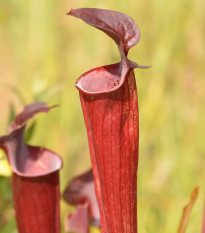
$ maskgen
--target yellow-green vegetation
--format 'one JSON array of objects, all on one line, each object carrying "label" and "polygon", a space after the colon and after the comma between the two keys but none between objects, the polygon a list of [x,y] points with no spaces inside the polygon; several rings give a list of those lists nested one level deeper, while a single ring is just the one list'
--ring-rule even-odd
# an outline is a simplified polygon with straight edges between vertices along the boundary
[{"label": "yellow-green vegetation", "polygon": [[[84,72],[99,66],[118,62],[120,58],[117,49],[112,40],[102,33],[65,14],[70,8],[91,7],[110,9],[128,14],[138,23],[141,31],[141,40],[137,46],[132,49],[129,55],[130,59],[142,65],[152,65],[151,69],[145,70],[135,69],[138,89],[140,117],[140,145],[138,179],[138,220],[140,233],[173,233],[177,231],[183,207],[188,202],[190,194],[194,187],[200,186],[199,197],[193,209],[186,233],[192,233],[201,232],[202,212],[205,193],[205,83],[204,73],[205,59],[205,9],[203,0],[167,0],[139,1],[131,0],[124,1],[114,0],[99,1],[95,0],[76,0],[62,1],[46,0],[42,1],[26,0],[1,0],[0,5],[0,129],[1,135],[5,134],[9,119],[14,111],[19,112],[24,105],[37,101],[46,101],[49,105],[60,104],[58,108],[53,109],[50,113],[40,115],[35,118],[36,125],[33,135],[28,142],[33,145],[41,145],[49,148],[60,154],[64,161],[64,167],[61,173],[61,191],[63,191],[68,181],[74,176],[84,171],[90,167],[90,160],[86,132],[77,89],[74,87],[76,79]],[[10,204],[11,198],[10,179],[0,176],[0,233],[15,233],[14,212]],[[61,212],[62,224],[65,213],[73,209],[61,201]],[[3,164],[0,159],[0,169]]]},{"label": "yellow-green vegetation", "polygon": [[3,151],[0,151],[0,176],[10,177],[12,173],[11,170],[11,169],[7,160],[4,154],[3,155]]}]

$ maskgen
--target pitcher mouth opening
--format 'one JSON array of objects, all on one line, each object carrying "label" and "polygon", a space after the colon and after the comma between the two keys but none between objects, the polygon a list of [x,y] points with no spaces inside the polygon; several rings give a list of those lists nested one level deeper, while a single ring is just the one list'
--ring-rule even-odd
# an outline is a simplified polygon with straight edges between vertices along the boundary
[{"label": "pitcher mouth opening", "polygon": [[76,85],[77,89],[82,92],[88,94],[99,94],[112,92],[117,90],[122,86],[125,81],[127,74],[129,70],[127,69],[123,71],[122,71],[121,67],[121,63],[115,63],[117,64],[108,65],[101,67],[96,68],[89,71],[85,73],[77,80]]}]

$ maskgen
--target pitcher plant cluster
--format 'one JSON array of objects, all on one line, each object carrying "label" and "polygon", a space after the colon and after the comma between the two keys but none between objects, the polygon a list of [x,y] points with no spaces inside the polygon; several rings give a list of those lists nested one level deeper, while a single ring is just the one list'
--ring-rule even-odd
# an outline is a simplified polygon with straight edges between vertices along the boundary
[{"label": "pitcher plant cluster", "polygon": [[[133,19],[122,13],[109,10],[90,8],[72,9],[67,14],[78,18],[90,25],[102,31],[115,41],[120,55],[120,62],[95,68],[81,75],[76,84],[79,94],[87,132],[92,167],[89,171],[74,178],[69,182],[62,196],[66,202],[77,207],[75,213],[69,213],[65,218],[65,232],[88,233],[90,224],[99,227],[102,233],[137,233],[137,176],[139,141],[139,119],[137,90],[134,71],[135,68],[145,69],[149,67],[139,65],[127,58],[129,50],[140,41],[140,29]],[[13,200],[18,231],[22,233],[60,233],[60,207],[59,171],[62,167],[62,159],[58,154],[46,148],[27,145],[24,141],[24,132],[27,122],[39,113],[47,113],[56,106],[49,107],[44,103],[35,103],[25,107],[23,111],[17,116],[8,128],[8,134],[0,137],[0,148],[4,150],[12,171],[12,180]],[[184,210],[180,224],[178,233],[184,233],[190,213],[198,193],[198,188],[193,191],[191,200]],[[205,232],[205,226],[202,231]]]}]

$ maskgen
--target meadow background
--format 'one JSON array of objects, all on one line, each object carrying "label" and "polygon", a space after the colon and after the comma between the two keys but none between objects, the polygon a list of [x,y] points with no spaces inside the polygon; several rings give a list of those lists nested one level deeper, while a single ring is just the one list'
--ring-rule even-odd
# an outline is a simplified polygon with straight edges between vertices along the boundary
[{"label": "meadow background", "polygon": [[[205,197],[205,56],[205,9],[203,0],[137,0],[106,0],[102,1],[96,0],[46,0],[42,1],[36,0],[0,0],[0,135],[6,134],[9,120],[14,113],[21,111],[23,106],[34,102],[46,102],[50,105],[55,104],[61,105],[46,114],[41,114],[35,118],[35,129],[29,143],[33,145],[41,145],[49,148],[60,154],[64,161],[64,166],[61,172],[61,191],[63,191],[68,181],[74,176],[87,170],[90,166],[90,162],[86,131],[77,89],[75,87],[75,81],[82,73],[99,66],[118,62],[120,58],[117,47],[111,39],[101,32],[87,25],[78,19],[65,15],[71,8],[90,7],[109,9],[125,13],[132,17],[139,25],[141,33],[141,39],[138,45],[130,50],[129,58],[142,65],[151,65],[152,68],[145,70],[135,69],[138,90],[140,118],[140,145],[138,179],[138,211],[139,233],[173,233],[177,230],[183,206],[189,201],[189,197],[194,187],[200,186],[200,194],[192,213],[186,233],[194,233],[201,232],[202,216]],[[3,152],[0,152],[0,233],[13,233],[17,232],[14,219],[14,213],[12,205],[11,183],[10,176],[6,177]],[[62,224],[66,212],[73,209],[61,201],[61,212]]]}]

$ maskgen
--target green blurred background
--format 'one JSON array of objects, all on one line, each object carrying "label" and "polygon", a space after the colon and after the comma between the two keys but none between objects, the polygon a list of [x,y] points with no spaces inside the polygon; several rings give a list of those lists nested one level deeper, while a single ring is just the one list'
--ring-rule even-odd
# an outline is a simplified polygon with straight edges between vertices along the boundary
[{"label": "green blurred background", "polygon": [[[61,191],[63,191],[68,181],[74,176],[90,168],[90,160],[86,132],[77,90],[74,86],[76,80],[82,73],[99,66],[118,62],[120,58],[117,48],[113,41],[101,32],[89,26],[78,19],[64,15],[72,8],[91,7],[110,9],[125,13],[132,17],[139,25],[141,32],[141,39],[138,45],[130,51],[129,58],[142,65],[152,65],[151,69],[145,70],[135,69],[138,91],[140,115],[140,152],[138,176],[138,211],[139,233],[170,233],[177,232],[183,206],[188,202],[191,191],[195,186],[200,186],[200,194],[192,213],[187,232],[192,233],[200,232],[205,193],[205,79],[204,75],[205,59],[205,9],[203,0],[151,0],[145,1],[95,0],[42,0],[0,0],[0,133],[5,135],[8,122],[14,112],[20,112],[24,105],[37,101],[61,105],[47,114],[41,114],[35,118],[35,131],[29,142],[34,145],[41,145],[49,148],[60,154],[64,161],[64,167],[61,172]],[[10,178],[0,175],[0,233],[16,233],[13,211]],[[62,224],[66,212],[72,210],[62,200],[61,204]]]}]

